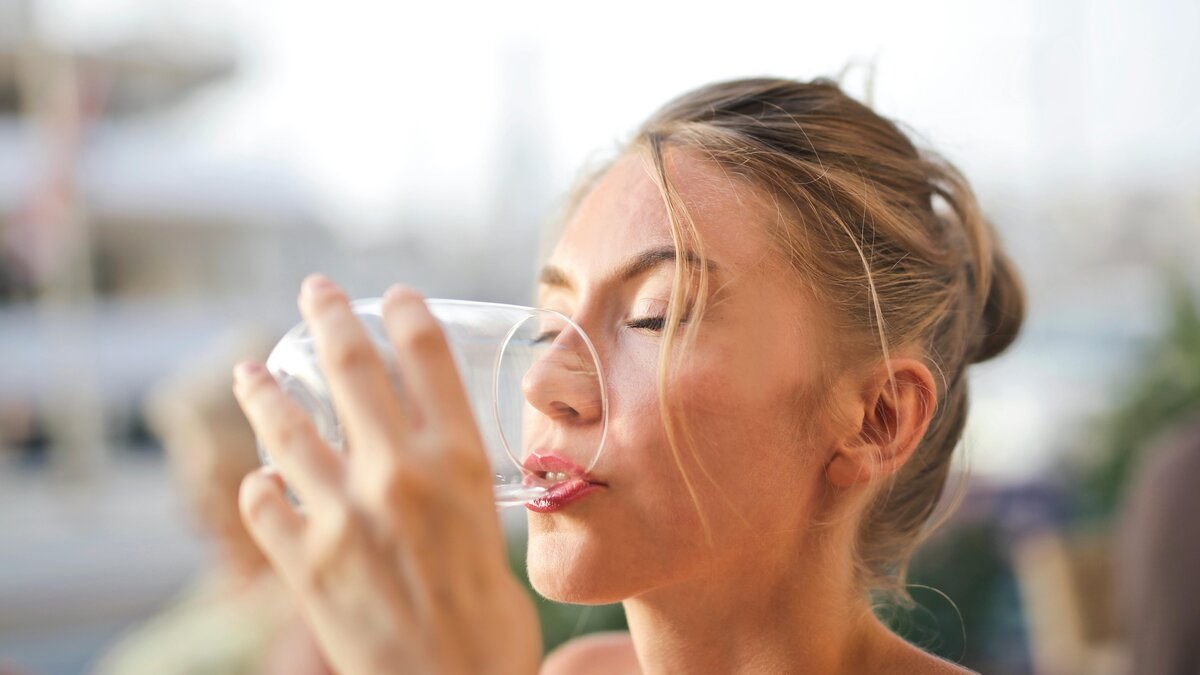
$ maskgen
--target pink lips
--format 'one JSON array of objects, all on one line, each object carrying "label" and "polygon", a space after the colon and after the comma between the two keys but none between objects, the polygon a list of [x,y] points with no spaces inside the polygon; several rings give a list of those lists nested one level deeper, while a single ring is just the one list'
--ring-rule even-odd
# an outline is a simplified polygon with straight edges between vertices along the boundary
[{"label": "pink lips", "polygon": [[[525,505],[530,510],[541,513],[547,513],[559,510],[606,485],[591,479],[584,469],[568,458],[555,452],[539,453],[535,452],[524,461],[524,468],[530,472],[525,479],[525,484],[538,484],[547,486],[548,492]],[[566,479],[555,482],[546,480],[546,473],[560,473],[566,475]]]}]

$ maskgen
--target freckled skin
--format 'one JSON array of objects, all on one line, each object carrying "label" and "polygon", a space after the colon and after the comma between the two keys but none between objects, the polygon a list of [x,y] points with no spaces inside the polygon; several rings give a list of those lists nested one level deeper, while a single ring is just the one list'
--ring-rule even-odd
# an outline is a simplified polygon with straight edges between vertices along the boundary
[{"label": "freckled skin", "polygon": [[[617,160],[580,204],[548,261],[567,277],[572,288],[544,284],[539,302],[572,316],[591,336],[600,354],[609,387],[609,436],[593,476],[609,485],[554,513],[529,513],[528,571],[535,589],[553,600],[589,604],[623,601],[631,634],[574,640],[547,658],[542,673],[694,672],[960,673],[964,670],[910,646],[875,619],[854,575],[853,540],[869,491],[868,457],[879,457],[885,472],[901,465],[924,430],[931,404],[910,392],[934,389],[930,373],[916,358],[892,359],[897,378],[918,383],[901,398],[882,404],[879,364],[844,364],[833,322],[792,271],[773,258],[766,226],[777,214],[756,191],[729,178],[721,169],[694,153],[670,149],[665,156],[667,172],[689,209],[707,258],[720,268],[710,280],[710,308],[699,321],[696,341],[678,362],[669,383],[669,401],[695,445],[679,440],[681,460],[674,457],[660,414],[657,367],[661,333],[628,326],[644,316],[665,314],[675,265],[670,261],[624,283],[614,282],[612,272],[643,251],[673,246],[666,211],[644,154],[635,151]],[[906,438],[881,455],[875,447],[878,411],[901,404],[908,421],[895,434]],[[587,434],[587,426],[551,428],[566,447]]]},{"label": "freckled skin", "polygon": [[673,179],[689,205],[708,257],[720,267],[709,288],[721,291],[700,323],[698,338],[671,384],[672,398],[695,442],[698,464],[681,448],[698,503],[703,507],[716,548],[712,549],[671,450],[660,416],[656,373],[660,334],[626,327],[625,323],[648,313],[662,315],[669,299],[675,264],[669,261],[624,284],[608,284],[607,274],[640,251],[673,245],[665,209],[642,156],[630,155],[617,162],[582,202],[548,261],[569,274],[574,290],[544,289],[541,304],[575,316],[595,342],[603,360],[610,394],[610,430],[605,452],[593,473],[610,486],[557,514],[530,514],[529,570],[536,587],[551,598],[579,602],[612,602],[697,573],[712,574],[714,562],[728,569],[763,545],[757,534],[806,526],[821,451],[797,436],[797,424],[806,411],[796,407],[814,399],[822,353],[818,314],[779,265],[768,264],[768,239],[760,220],[769,215],[715,167],[704,163],[675,163]]}]

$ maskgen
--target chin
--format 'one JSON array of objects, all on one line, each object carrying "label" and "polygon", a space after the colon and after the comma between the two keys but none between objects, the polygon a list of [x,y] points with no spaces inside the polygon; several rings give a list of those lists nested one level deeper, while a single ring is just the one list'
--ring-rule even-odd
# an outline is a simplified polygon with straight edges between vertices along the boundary
[{"label": "chin", "polygon": [[618,576],[619,569],[612,565],[614,557],[595,541],[582,533],[552,532],[530,532],[527,553],[527,570],[531,585],[543,597],[558,602],[577,604],[606,604],[618,602],[628,596],[621,592]]}]

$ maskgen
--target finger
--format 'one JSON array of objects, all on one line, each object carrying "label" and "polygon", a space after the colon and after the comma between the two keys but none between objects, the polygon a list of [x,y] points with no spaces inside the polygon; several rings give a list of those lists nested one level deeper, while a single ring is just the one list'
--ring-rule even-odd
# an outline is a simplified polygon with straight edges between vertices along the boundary
[{"label": "finger", "polygon": [[417,392],[414,397],[423,425],[443,429],[474,428],[472,412],[443,329],[420,296],[411,290],[400,286],[394,286],[385,293],[383,307],[383,322],[397,356],[398,369],[407,391]]},{"label": "finger", "polygon": [[282,479],[270,468],[261,468],[249,473],[242,481],[239,491],[239,510],[247,530],[262,552],[279,572],[287,576],[302,559],[302,546],[305,523],[303,516],[296,512],[286,500]]},{"label": "finger", "polygon": [[343,463],[333,450],[321,440],[311,420],[299,405],[287,395],[262,365],[252,362],[243,362],[234,369],[234,393],[256,436],[265,448],[274,466],[303,502],[313,508],[319,509],[322,505],[341,498]]},{"label": "finger", "polygon": [[319,361],[330,388],[331,397],[346,434],[348,451],[372,456],[371,461],[391,461],[395,450],[402,447],[410,425],[380,356],[358,317],[354,314],[344,293],[322,275],[312,275],[305,280],[300,299],[300,309],[313,336]]}]

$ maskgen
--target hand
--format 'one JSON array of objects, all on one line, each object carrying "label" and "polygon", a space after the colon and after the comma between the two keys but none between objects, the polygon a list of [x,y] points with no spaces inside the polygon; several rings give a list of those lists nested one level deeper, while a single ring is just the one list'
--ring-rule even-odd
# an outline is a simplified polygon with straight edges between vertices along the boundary
[{"label": "hand", "polygon": [[[384,297],[383,322],[394,348],[405,396],[399,397],[389,382],[384,366],[342,291],[320,275],[306,279],[299,301],[345,434],[347,452],[339,455],[321,440],[310,420],[260,364],[246,362],[235,368],[234,393],[277,470],[262,469],[247,476],[241,486],[240,507],[247,528],[299,602],[330,664],[340,673],[536,673],[540,657],[540,634],[534,607],[507,567],[503,537],[493,503],[491,472],[444,334],[419,295],[396,286]],[[302,515],[285,501],[283,480],[305,506]]]}]

